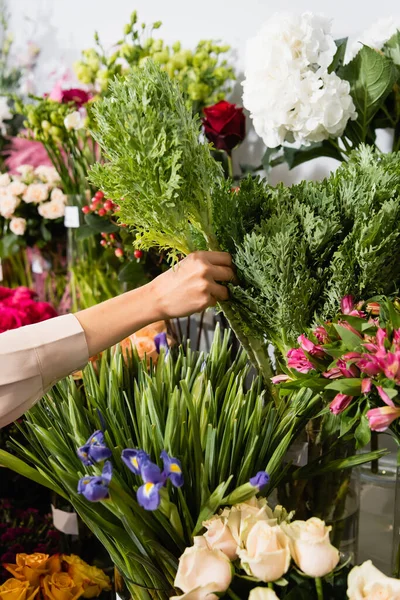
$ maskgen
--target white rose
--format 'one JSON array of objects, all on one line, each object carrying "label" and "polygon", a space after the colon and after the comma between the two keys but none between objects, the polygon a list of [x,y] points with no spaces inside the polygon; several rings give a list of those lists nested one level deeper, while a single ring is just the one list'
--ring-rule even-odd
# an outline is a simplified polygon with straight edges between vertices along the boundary
[{"label": "white rose", "polygon": [[7,219],[11,218],[13,214],[19,203],[19,199],[17,197],[10,195],[5,196],[0,196],[0,215]]},{"label": "white rose", "polygon": [[252,526],[257,522],[261,520],[267,522],[271,525],[277,525],[277,519],[274,511],[269,507],[265,498],[257,499],[255,496],[247,501],[223,510],[221,514],[221,518],[227,519],[227,523],[232,535],[238,546],[243,545]]},{"label": "white rose", "polygon": [[26,164],[22,164],[24,165],[21,165],[16,169],[19,174],[24,178],[33,174],[34,168],[32,165]]},{"label": "white rose", "polygon": [[312,577],[322,577],[328,574],[337,566],[340,557],[339,552],[330,542],[329,535],[331,528],[325,525],[325,522],[315,517],[303,521],[295,521],[292,523],[282,523],[282,528],[290,540],[290,550],[293,558],[297,566],[306,574]]},{"label": "white rose", "polygon": [[270,589],[263,587],[259,587],[252,589],[249,595],[248,600],[279,600],[279,599],[275,592],[271,589]]},{"label": "white rose", "polygon": [[13,180],[7,187],[8,190],[10,194],[17,196],[21,196],[25,191],[27,187],[23,182],[18,180]]},{"label": "white rose", "polygon": [[354,567],[350,572],[348,576],[348,584],[347,595],[350,600],[400,600],[400,580],[387,577],[374,566],[370,560],[365,562],[360,566]]},{"label": "white rose", "polygon": [[37,204],[46,200],[47,200],[49,192],[47,185],[42,183],[31,183],[26,189],[23,196],[23,200],[27,203],[35,203]]},{"label": "white rose", "polygon": [[272,582],[278,580],[286,573],[289,568],[290,562],[289,540],[280,527],[276,525],[272,526],[265,521],[258,521],[251,529],[247,537],[245,548],[238,550],[238,554],[241,561],[242,568],[250,575],[264,582]]},{"label": "white rose", "polygon": [[237,542],[233,536],[232,532],[229,526],[229,520],[225,517],[214,516],[214,517],[202,524],[207,530],[204,537],[208,545],[211,549],[217,549],[222,551],[232,561],[237,558]]},{"label": "white rose", "polygon": [[0,175],[0,186],[8,186],[11,182],[11,180],[8,173],[5,173]]},{"label": "white rose", "polygon": [[64,125],[67,130],[78,130],[83,128],[84,126],[84,120],[81,115],[79,111],[73,111],[73,112],[67,115],[64,120]]},{"label": "white rose", "polygon": [[66,195],[63,193],[61,189],[56,187],[56,188],[53,189],[50,196],[52,201],[54,201],[62,203],[66,203],[67,199]]},{"label": "white rose", "polygon": [[217,592],[225,592],[228,588],[232,579],[232,569],[231,562],[224,553],[219,550],[213,550],[208,547],[205,540],[202,536],[194,538],[194,546],[187,548],[179,560],[178,572],[176,576],[174,585],[187,594],[190,592],[195,595],[186,596],[192,599],[197,599],[218,600]]},{"label": "white rose", "polygon": [[214,584],[209,584],[209,585],[197,588],[189,592],[179,596],[174,596],[169,599],[171,600],[218,600],[218,597],[212,592],[215,591]]},{"label": "white rose", "polygon": [[13,233],[18,236],[23,236],[25,232],[26,228],[26,220],[23,218],[19,218],[15,217],[11,219],[9,227],[12,232]]},{"label": "white rose", "polygon": [[35,169],[34,173],[39,179],[45,183],[48,183],[52,185],[56,184],[60,182],[60,177],[56,169],[53,166],[41,165]]},{"label": "white rose", "polygon": [[60,218],[65,215],[65,203],[53,200],[52,201],[43,203],[38,206],[38,211],[40,215],[44,218],[52,220]]}]

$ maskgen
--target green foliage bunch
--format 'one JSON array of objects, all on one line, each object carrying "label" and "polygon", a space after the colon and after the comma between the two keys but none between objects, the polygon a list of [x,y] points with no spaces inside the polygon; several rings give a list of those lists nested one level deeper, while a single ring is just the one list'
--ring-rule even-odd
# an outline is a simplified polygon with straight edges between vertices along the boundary
[{"label": "green foliage bunch", "polygon": [[397,257],[400,250],[400,165],[397,153],[383,155],[363,145],[333,174],[323,182],[303,182],[290,188],[281,185],[274,188],[261,179],[249,177],[241,182],[240,190],[232,192],[232,182],[224,180],[222,172],[212,159],[208,148],[199,137],[199,125],[184,105],[184,98],[176,85],[153,63],[149,62],[142,69],[112,84],[109,97],[97,104],[95,110],[98,129],[95,134],[108,162],[95,166],[91,173],[91,180],[121,206],[121,220],[139,229],[137,244],[145,247],[158,246],[171,252],[171,256],[202,248],[227,250],[232,253],[241,284],[231,288],[232,302],[222,307],[253,361],[267,375],[265,350],[259,346],[267,339],[283,352],[318,318],[326,318],[334,314],[342,296],[351,292],[356,298],[366,298],[379,293],[389,295],[399,288],[400,266]]}]

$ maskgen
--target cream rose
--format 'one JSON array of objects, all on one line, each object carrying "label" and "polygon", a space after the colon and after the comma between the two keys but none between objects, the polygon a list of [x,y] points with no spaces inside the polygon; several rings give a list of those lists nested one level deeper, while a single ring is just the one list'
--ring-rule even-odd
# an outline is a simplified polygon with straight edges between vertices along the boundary
[{"label": "cream rose", "polygon": [[16,171],[24,178],[33,174],[34,168],[32,165],[27,164],[23,164],[16,168]]},{"label": "cream rose", "polygon": [[13,216],[14,212],[17,207],[19,203],[19,200],[16,196],[8,195],[6,196],[0,196],[0,215],[7,219],[9,219]]},{"label": "cream rose", "polygon": [[25,232],[27,223],[25,219],[23,218],[22,218],[15,217],[11,219],[9,227],[11,231],[11,232],[18,236],[23,236]]},{"label": "cream rose", "polygon": [[194,546],[187,548],[179,560],[178,571],[175,580],[175,587],[179,588],[192,600],[218,600],[217,592],[225,592],[228,588],[232,579],[232,569],[231,562],[222,551],[210,549],[207,544],[203,536],[194,538]]},{"label": "cream rose", "polygon": [[41,165],[36,168],[34,172],[37,177],[42,181],[49,184],[54,185],[60,181],[60,177],[56,169],[53,166]]},{"label": "cream rose", "polygon": [[63,202],[53,201],[43,203],[38,206],[38,211],[41,216],[48,219],[52,220],[63,217],[65,213],[65,205]]},{"label": "cream rose", "polygon": [[360,566],[354,567],[350,572],[348,578],[348,584],[347,595],[350,600],[400,600],[400,580],[387,577],[374,566],[370,560],[365,562]]},{"label": "cream rose", "polygon": [[265,582],[272,582],[277,580],[283,576],[289,568],[290,562],[289,540],[280,527],[276,525],[271,525],[265,521],[258,521],[253,526],[248,534],[245,546],[245,548],[238,550],[238,555],[241,561],[242,568],[250,575],[255,577]]},{"label": "cream rose", "polygon": [[60,188],[56,187],[52,190],[51,195],[51,200],[58,202],[61,202],[65,204],[67,199],[66,195],[64,194]]},{"label": "cream rose", "polygon": [[279,600],[278,596],[276,594],[273,590],[263,587],[258,587],[253,589],[252,589],[249,595],[248,600]]},{"label": "cream rose", "polygon": [[329,535],[331,528],[325,525],[325,522],[315,517],[303,521],[295,521],[292,523],[282,523],[281,527],[290,540],[290,550],[293,558],[297,566],[306,574],[312,577],[322,577],[328,574],[337,566],[340,557],[339,552],[330,542]]},{"label": "cream rose", "polygon": [[7,187],[8,192],[13,195],[17,196],[21,196],[25,191],[27,187],[28,186],[24,183],[18,180],[13,180]]},{"label": "cream rose", "polygon": [[277,520],[274,513],[268,505],[265,498],[258,499],[253,496],[249,501],[235,505],[230,508],[224,509],[221,514],[221,518],[226,518],[230,530],[238,546],[245,544],[247,535],[253,525],[260,520],[268,522],[271,525],[277,525]]},{"label": "cream rose", "polygon": [[5,173],[0,175],[0,185],[1,187],[8,186],[11,182],[10,175],[9,177],[8,173]]},{"label": "cream rose", "polygon": [[229,526],[229,519],[225,517],[214,516],[214,517],[207,521],[203,522],[203,525],[207,530],[204,537],[209,547],[215,550],[217,549],[222,551],[232,561],[237,558],[237,549],[238,545]]},{"label": "cream rose", "polygon": [[23,195],[23,200],[27,203],[35,203],[37,204],[44,201],[48,199],[48,185],[41,183],[31,183],[26,189]]}]

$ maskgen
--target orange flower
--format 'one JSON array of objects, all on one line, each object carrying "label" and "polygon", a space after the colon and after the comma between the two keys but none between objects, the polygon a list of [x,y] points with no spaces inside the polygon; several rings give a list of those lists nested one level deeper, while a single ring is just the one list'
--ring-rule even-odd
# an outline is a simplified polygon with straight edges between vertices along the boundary
[{"label": "orange flower", "polygon": [[0,600],[33,600],[39,590],[39,587],[34,587],[30,585],[28,581],[21,581],[18,579],[9,579],[0,586]]},{"label": "orange flower", "polygon": [[111,589],[111,585],[110,578],[100,569],[94,566],[90,566],[76,555],[67,556],[63,555],[63,560],[68,563],[68,573],[77,585],[82,586],[84,590],[83,597],[89,599],[99,596],[102,591]]},{"label": "orange flower", "polygon": [[70,576],[68,573],[61,572],[46,575],[43,580],[43,595],[46,600],[76,600],[83,595],[84,591],[82,586],[77,584]]},{"label": "orange flower", "polygon": [[16,564],[4,564],[3,566],[17,579],[22,581],[27,580],[32,586],[37,587],[40,582],[40,577],[48,573],[48,568],[47,563],[50,555],[39,553],[35,553],[33,554],[17,554],[16,559]]},{"label": "orange flower", "polygon": [[49,573],[51,574],[60,572],[62,569],[61,558],[61,554],[53,554],[48,560],[47,565]]}]

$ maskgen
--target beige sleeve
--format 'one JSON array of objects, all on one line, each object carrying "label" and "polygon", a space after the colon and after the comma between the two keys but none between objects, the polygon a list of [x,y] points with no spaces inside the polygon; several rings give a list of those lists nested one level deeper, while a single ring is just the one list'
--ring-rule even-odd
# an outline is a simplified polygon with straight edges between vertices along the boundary
[{"label": "beige sleeve", "polygon": [[88,361],[88,349],[84,332],[78,320],[72,315],[64,315],[36,324],[13,330],[0,334],[0,427],[7,425],[18,418],[38,401],[51,386],[74,371],[82,368]]}]

